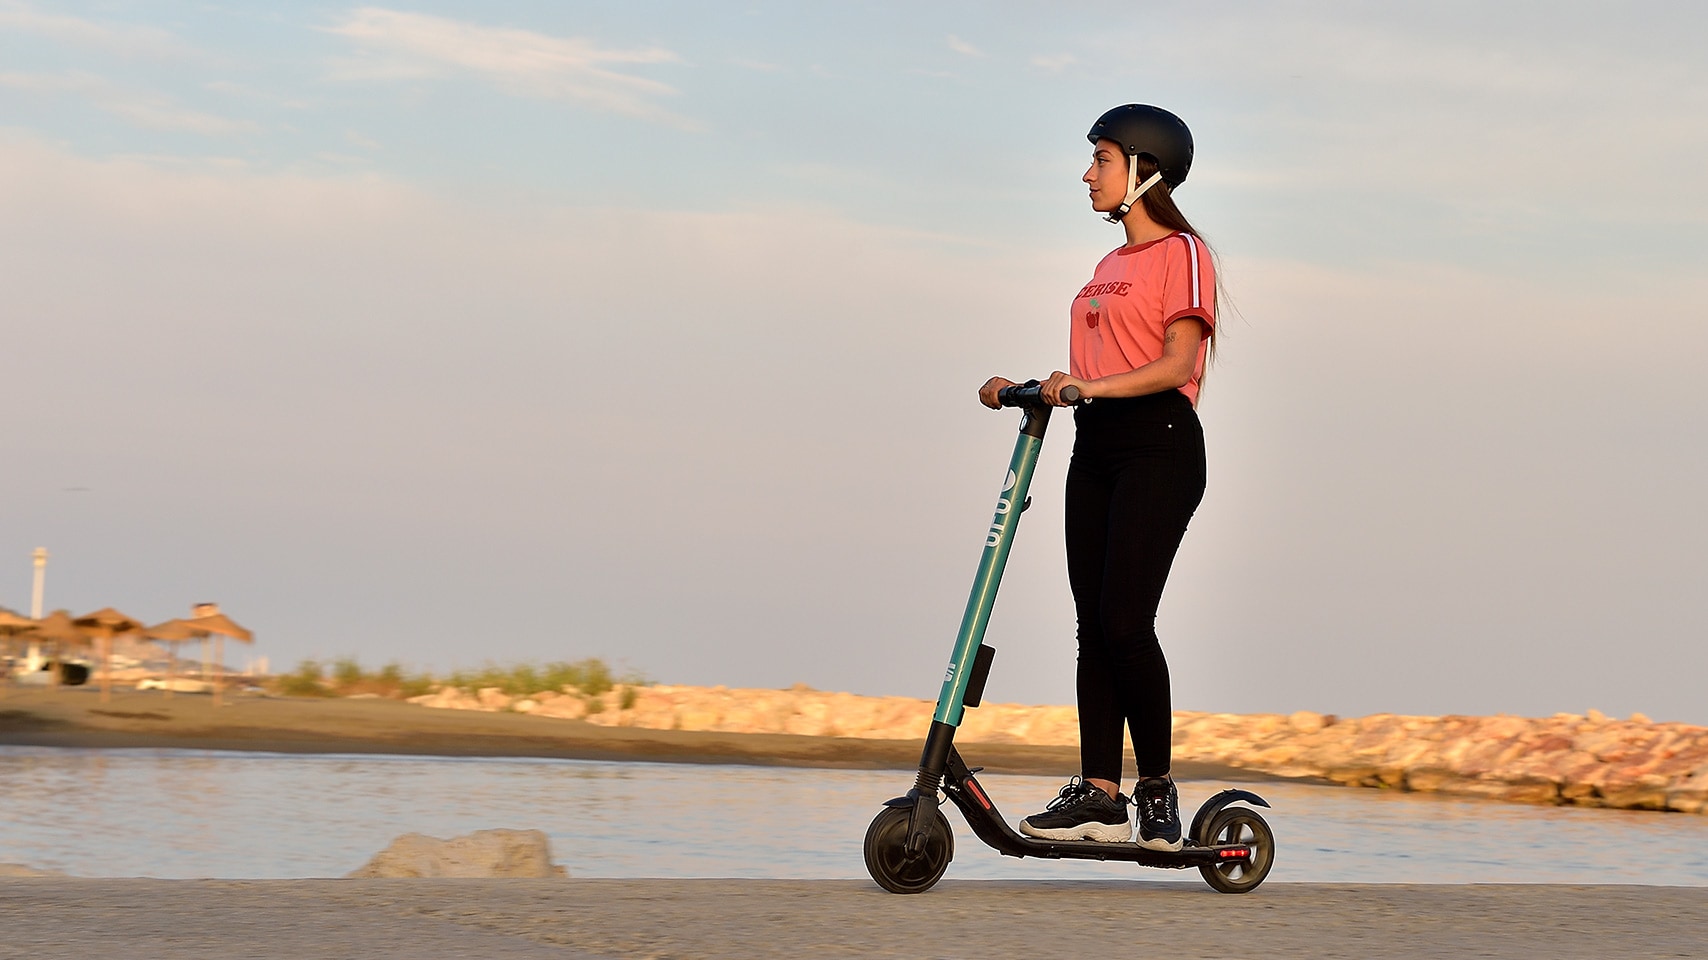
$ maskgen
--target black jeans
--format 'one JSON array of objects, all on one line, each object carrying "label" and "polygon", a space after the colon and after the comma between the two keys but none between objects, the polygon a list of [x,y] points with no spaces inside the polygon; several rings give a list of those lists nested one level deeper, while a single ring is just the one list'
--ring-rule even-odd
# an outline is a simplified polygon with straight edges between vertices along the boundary
[{"label": "black jeans", "polygon": [[1139,777],[1163,776],[1169,772],[1172,734],[1170,684],[1166,661],[1154,628],[1157,610],[1176,551],[1205,490],[1206,470],[1202,428],[1185,395],[1173,390],[1149,396],[1098,401],[1076,410],[1076,438],[1066,483],[1065,510],[1068,573],[1078,621],[1077,685],[1083,777],[1121,782],[1124,722],[1130,730]]}]

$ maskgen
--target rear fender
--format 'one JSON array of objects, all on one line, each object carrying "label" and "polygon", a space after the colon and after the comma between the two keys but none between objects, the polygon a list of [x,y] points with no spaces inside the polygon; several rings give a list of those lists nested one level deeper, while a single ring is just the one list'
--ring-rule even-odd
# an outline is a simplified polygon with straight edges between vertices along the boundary
[{"label": "rear fender", "polygon": [[1196,813],[1188,836],[1198,845],[1208,845],[1203,833],[1214,818],[1224,807],[1236,802],[1245,802],[1258,806],[1267,808],[1271,805],[1254,793],[1239,789],[1227,789],[1213,796],[1202,805]]}]

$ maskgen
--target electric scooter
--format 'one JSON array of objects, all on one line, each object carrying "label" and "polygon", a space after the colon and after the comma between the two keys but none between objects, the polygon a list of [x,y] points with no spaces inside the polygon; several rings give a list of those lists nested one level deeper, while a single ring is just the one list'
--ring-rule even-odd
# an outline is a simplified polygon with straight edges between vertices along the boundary
[{"label": "electric scooter", "polygon": [[[1012,830],[974,775],[982,768],[968,767],[954,746],[954,736],[966,709],[979,706],[996,650],[982,642],[1021,513],[1030,506],[1029,488],[1051,413],[1035,380],[1000,391],[1001,405],[1022,409],[1019,434],[922,753],[914,787],[904,796],[887,801],[868,829],[864,843],[864,860],[873,879],[887,891],[904,894],[925,892],[942,878],[953,855],[953,834],[941,808],[940,792],[955,804],[979,839],[1006,856],[1132,862],[1142,866],[1181,869],[1195,866],[1211,887],[1223,893],[1246,893],[1259,886],[1271,869],[1275,847],[1273,832],[1262,816],[1239,802],[1270,807],[1259,795],[1240,789],[1224,790],[1199,807],[1178,851],[1156,851],[1132,842],[1062,841],[1031,838]],[[1071,384],[1060,395],[1070,403],[1083,402]]]}]

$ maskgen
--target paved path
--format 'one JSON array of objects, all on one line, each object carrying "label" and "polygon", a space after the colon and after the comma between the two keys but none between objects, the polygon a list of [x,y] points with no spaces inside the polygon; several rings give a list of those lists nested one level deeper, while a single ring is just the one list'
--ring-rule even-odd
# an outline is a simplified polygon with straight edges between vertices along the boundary
[{"label": "paved path", "polygon": [[1246,896],[1221,896],[1196,883],[946,881],[924,896],[893,896],[864,881],[640,880],[398,880],[182,881],[39,878],[0,880],[0,958],[134,960],[177,958],[482,958],[486,960],[636,958],[660,960],[877,957],[922,958],[1326,958],[1708,958],[1708,888],[1272,884]]}]

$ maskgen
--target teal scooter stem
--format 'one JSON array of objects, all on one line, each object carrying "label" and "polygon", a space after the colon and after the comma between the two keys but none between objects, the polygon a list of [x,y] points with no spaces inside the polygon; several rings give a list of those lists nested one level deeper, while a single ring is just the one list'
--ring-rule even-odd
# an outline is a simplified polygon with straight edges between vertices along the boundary
[{"label": "teal scooter stem", "polygon": [[[1049,406],[1037,405],[1026,408],[994,517],[986,535],[983,551],[933,717],[934,721],[958,727],[975,677],[981,689],[988,670],[988,656],[981,671],[978,657],[1021,515],[1030,505],[1029,490],[1051,413]],[[971,706],[978,706],[978,691],[974,689]],[[1068,387],[1077,399],[1077,388]]]},{"label": "teal scooter stem", "polygon": [[[897,893],[922,893],[940,880],[953,856],[953,835],[940,808],[943,794],[955,804],[979,839],[1007,856],[1131,861],[1144,866],[1174,868],[1197,867],[1210,886],[1224,893],[1245,893],[1257,887],[1267,875],[1273,860],[1274,836],[1257,811],[1230,805],[1243,802],[1265,807],[1269,804],[1254,793],[1238,789],[1222,791],[1200,806],[1180,851],[1158,851],[1132,843],[1046,840],[1022,835],[1009,826],[954,746],[954,735],[967,709],[979,706],[995,652],[983,640],[1021,515],[1030,504],[1029,490],[1051,414],[1036,380],[999,391],[1001,405],[1023,410],[1019,433],[1005,478],[923,748],[914,786],[906,795],[887,801],[868,829],[864,847],[867,869],[882,888]],[[1069,385],[1060,395],[1068,403],[1080,402],[1077,389]]]},{"label": "teal scooter stem", "polygon": [[[921,758],[913,795],[916,801],[907,841],[908,850],[917,852],[925,841],[925,823],[937,807],[937,795],[952,747],[955,728],[961,723],[966,707],[979,705],[995,650],[982,644],[1022,512],[1030,505],[1029,490],[1052,411],[1041,399],[1039,383],[1034,380],[1024,385],[1006,388],[999,395],[1002,405],[1022,407],[1023,415],[1005,481],[999,497],[944,679]],[[1070,403],[1080,401],[1078,389],[1069,385],[1062,397]]]}]

